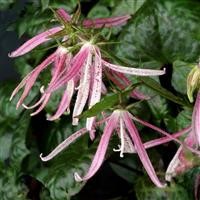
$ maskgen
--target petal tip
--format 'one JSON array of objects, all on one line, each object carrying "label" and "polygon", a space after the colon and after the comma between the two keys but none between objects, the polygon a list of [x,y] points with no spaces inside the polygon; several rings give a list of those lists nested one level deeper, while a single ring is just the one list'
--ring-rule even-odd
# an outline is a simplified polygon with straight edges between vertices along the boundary
[{"label": "petal tip", "polygon": [[44,158],[42,152],[39,156],[41,160],[45,162],[49,160],[50,159],[46,159],[46,158],[45,156]]},{"label": "petal tip", "polygon": [[75,171],[74,176],[75,181],[79,182],[83,181],[83,180],[77,172],[76,173]]}]

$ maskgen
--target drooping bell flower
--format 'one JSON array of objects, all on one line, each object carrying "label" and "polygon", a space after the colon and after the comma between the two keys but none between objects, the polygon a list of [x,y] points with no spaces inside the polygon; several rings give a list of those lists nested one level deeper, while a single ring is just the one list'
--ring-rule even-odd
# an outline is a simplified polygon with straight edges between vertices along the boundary
[{"label": "drooping bell flower", "polygon": [[[40,73],[44,70],[50,65],[52,65],[52,77],[49,83],[50,86],[56,79],[60,73],[67,70],[69,64],[72,56],[71,53],[69,53],[67,49],[63,47],[58,47],[58,49],[48,57],[40,64],[26,76],[16,88],[13,92],[10,98],[10,101],[17,94],[20,89],[24,87],[24,90],[17,104],[17,108],[22,104],[32,88]],[[46,104],[47,104],[51,94],[44,94],[41,98],[33,107],[39,106],[41,103],[41,105],[37,111],[31,114],[33,115],[37,114],[41,109],[43,109]],[[24,105],[24,106],[28,108],[29,107]]]},{"label": "drooping bell flower", "polygon": [[[113,70],[113,71],[127,74],[142,76],[155,76],[164,74],[166,72],[163,70],[159,70],[143,69],[127,67],[112,64],[102,59],[102,56],[99,47],[91,42],[86,42],[81,48],[79,52],[76,54],[72,60],[70,70],[58,77],[56,81],[47,88],[46,93],[50,93],[62,87],[66,84],[72,79],[80,74],[80,78],[77,95],[76,101],[74,106],[73,115],[72,113],[73,120],[72,125],[78,125],[78,120],[77,116],[81,114],[88,99],[89,101],[89,108],[91,107],[100,101],[102,89],[102,77],[103,69],[106,68]],[[88,130],[92,131],[92,128],[96,117],[87,118],[86,126]],[[92,139],[95,136],[91,136]]]},{"label": "drooping bell flower", "polygon": [[[192,154],[188,156],[188,155],[190,152],[184,147],[186,146],[181,145],[178,149],[172,160],[169,165],[166,172],[166,177],[165,177],[167,181],[171,181],[172,178],[178,174],[182,173],[188,169],[194,166],[195,164],[194,159],[196,158]],[[200,145],[200,99],[200,92],[198,92],[193,110],[192,119],[192,124],[189,132],[187,137],[185,139],[185,143],[187,146],[197,150]],[[200,157],[200,155],[197,151],[196,155]]]},{"label": "drooping bell flower", "polygon": [[[64,26],[59,25],[59,26],[54,27],[47,30],[37,35],[30,39],[17,49],[9,54],[9,57],[16,57],[21,56],[29,52],[41,44],[53,39],[53,35],[64,29]],[[89,19],[84,20],[83,22],[83,26],[86,28],[97,28],[108,27],[119,26],[127,22],[128,19],[130,19],[130,15],[124,15],[126,16],[113,17],[109,18]],[[59,16],[67,23],[69,23],[71,20],[72,19],[70,15],[63,9],[58,9],[56,12],[58,16]]]},{"label": "drooping bell flower", "polygon": [[[103,68],[108,68],[120,74],[126,74],[144,76],[156,76],[164,74],[165,70],[157,70],[145,69],[126,67],[109,63],[110,62],[103,60],[99,47],[93,43],[93,39],[90,41],[85,41],[78,35],[76,39],[80,40],[77,45],[76,48],[80,47],[79,51],[75,54],[73,58],[67,59],[71,53],[67,52],[63,53],[63,49],[73,48],[73,46],[63,48],[59,47],[55,53],[54,53],[46,59],[30,73],[28,74],[14,91],[11,97],[11,99],[24,85],[25,87],[23,94],[18,102],[17,107],[21,105],[28,94],[31,88],[34,84],[39,74],[49,65],[55,63],[52,72],[52,78],[46,90],[42,86],[42,98],[32,106],[24,105],[25,108],[30,109],[38,107],[36,111],[32,115],[39,113],[43,109],[50,99],[52,92],[62,87],[66,87],[57,110],[54,115],[47,118],[50,120],[58,119],[69,107],[73,93],[76,87],[77,95],[72,116],[74,125],[78,124],[78,117],[82,112],[88,100],[88,107],[91,107],[100,101],[101,94],[105,88],[102,79]],[[49,39],[48,35],[42,33],[28,41],[11,54],[12,57],[22,55],[33,49],[33,48]],[[128,18],[127,16],[122,18],[100,19],[92,20],[92,23],[103,24],[109,23],[110,25],[119,25],[123,20],[123,24]],[[86,126],[90,133],[91,138],[94,138],[94,132],[93,125],[95,121],[95,117],[87,118]],[[66,22],[70,22],[70,16],[61,9],[57,12]],[[66,35],[63,40],[68,42],[69,38]],[[35,45],[31,45],[33,40]],[[49,35],[53,37],[53,33]],[[60,26],[59,29],[54,32],[59,31]]]},{"label": "drooping bell flower", "polygon": [[[91,165],[86,175],[81,178],[79,174],[75,173],[75,179],[78,181],[85,181],[92,177],[98,170],[104,161],[107,148],[112,135],[116,133],[118,136],[121,142],[118,149],[113,149],[120,152],[120,157],[124,157],[124,153],[137,153],[146,171],[154,184],[159,187],[164,187],[166,184],[161,183],[157,176],[150,160],[146,151],[147,148],[151,148],[155,146],[163,144],[173,140],[178,141],[176,138],[181,136],[187,132],[190,128],[187,128],[171,135],[155,126],[141,120],[135,117],[125,110],[115,110],[110,117],[105,118],[103,121],[95,123],[95,127],[102,125],[103,122],[105,122],[105,127],[98,146],[96,153],[94,157]],[[42,153],[40,156],[43,161],[47,161],[53,158],[77,139],[88,131],[85,127],[70,136],[64,141],[60,144],[48,155],[43,158]],[[165,135],[166,136],[156,139],[143,143],[141,139],[137,129],[132,120],[136,120],[144,125]]]}]

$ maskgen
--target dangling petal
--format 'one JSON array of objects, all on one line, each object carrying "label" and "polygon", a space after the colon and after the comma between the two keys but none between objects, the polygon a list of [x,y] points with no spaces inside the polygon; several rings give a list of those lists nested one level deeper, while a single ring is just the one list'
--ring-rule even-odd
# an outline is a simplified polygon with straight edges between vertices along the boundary
[{"label": "dangling petal", "polygon": [[112,64],[107,62],[104,60],[102,60],[102,64],[111,69],[115,71],[127,74],[142,76],[156,76],[165,74],[165,70],[154,70],[148,69],[134,68],[128,67],[117,65]]},{"label": "dangling petal", "polygon": [[31,39],[26,42],[16,50],[9,54],[9,57],[17,57],[25,54],[33,49],[39,45],[47,41],[53,39],[51,38],[50,37],[50,36],[60,31],[61,29],[62,31],[62,27],[56,27],[52,28],[48,30],[37,35]]},{"label": "dangling petal", "polygon": [[119,111],[115,111],[111,116],[108,122],[105,127],[104,131],[97,149],[96,153],[94,157],[91,165],[86,175],[82,178],[80,177],[78,173],[76,173],[74,174],[76,182],[77,181],[83,181],[87,180],[93,176],[97,171],[100,167],[104,159],[105,155],[108,145],[109,141],[113,131],[116,127],[119,119]]},{"label": "dangling petal", "polygon": [[[167,169],[166,173],[165,178],[167,181],[171,181],[172,178],[178,174],[183,172],[192,167],[193,165],[193,164],[192,160],[188,159],[188,158],[185,154],[185,150],[183,145],[181,145],[174,156]],[[194,147],[194,146],[198,147],[196,145],[198,141],[194,138],[194,134],[192,129],[184,141],[189,147]]]},{"label": "dangling petal", "polygon": [[44,157],[42,156],[44,155],[40,154],[40,157],[42,161],[47,161],[52,159],[53,158],[62,151],[66,148],[77,139],[81,136],[85,134],[87,131],[87,129],[85,128],[83,128],[78,131],[74,133],[61,143],[54,149],[51,153]]},{"label": "dangling petal", "polygon": [[47,104],[51,96],[51,92],[50,94],[45,94],[45,97],[40,107],[34,112],[29,115],[33,116],[36,115],[44,109],[44,108]]},{"label": "dangling petal", "polygon": [[198,146],[200,146],[200,92],[198,92],[195,103],[193,111],[192,120],[192,124],[194,136],[198,143]]},{"label": "dangling petal", "polygon": [[28,94],[35,82],[38,76],[47,66],[53,62],[57,54],[53,53],[39,65],[27,76],[22,81],[18,86],[13,92],[11,96],[11,100],[13,97],[18,91],[20,89],[25,85],[25,87],[23,93],[20,98],[18,102],[16,107],[18,108],[22,103]]},{"label": "dangling petal", "polygon": [[147,153],[141,140],[138,132],[134,124],[129,116],[128,112],[124,112],[123,114],[123,118],[126,125],[127,129],[128,130],[133,141],[137,152],[140,159],[145,169],[152,181],[157,187],[161,187],[161,188],[165,187],[165,184],[161,183],[157,176],[150,160]]},{"label": "dangling petal", "polygon": [[26,105],[27,104],[22,104],[22,105],[24,108],[29,110],[37,107],[43,102],[46,97],[46,94],[44,93],[37,102],[30,106]]},{"label": "dangling petal", "polygon": [[110,27],[122,25],[126,23],[129,18],[130,20],[131,16],[129,15],[126,15],[122,16],[106,18],[89,19],[85,19],[83,22],[83,26],[87,28],[95,28]]},{"label": "dangling petal", "polygon": [[178,150],[173,158],[170,163],[167,169],[165,177],[166,181],[171,181],[172,177],[176,176],[176,168],[180,165],[181,161],[180,162],[179,157],[183,149],[183,146],[180,146]]},{"label": "dangling petal", "polygon": [[67,86],[66,90],[65,90],[60,103],[56,112],[53,116],[48,117],[47,120],[52,121],[57,119],[65,112],[68,107],[69,109],[69,107],[73,93],[74,93],[74,86],[75,88],[74,81],[72,80],[70,80],[67,85]]},{"label": "dangling petal", "polygon": [[61,19],[66,22],[67,22],[71,21],[71,17],[68,13],[68,12],[61,8],[56,11],[56,12]]},{"label": "dangling petal", "polygon": [[56,83],[49,86],[46,92],[48,93],[53,91],[61,87],[66,84],[69,80],[73,79],[79,72],[80,70],[83,66],[90,52],[90,44],[87,43],[83,45],[80,50],[72,60],[71,62],[71,66],[69,70],[67,72],[65,76],[60,77]]},{"label": "dangling petal", "polygon": [[82,70],[81,76],[80,83],[77,95],[76,101],[74,106],[73,115],[72,114],[73,118],[72,124],[77,126],[79,119],[76,117],[81,114],[87,101],[89,94],[91,78],[91,69],[92,59],[92,55],[93,54],[89,53],[87,60],[83,69]]},{"label": "dangling petal", "polygon": [[[108,70],[110,71],[106,71],[106,76],[117,86],[122,90],[123,90],[132,84],[132,82],[123,74],[119,72],[117,72],[113,70]],[[131,93],[130,96],[133,98],[141,100],[146,99],[146,100],[150,98],[150,97],[145,95],[138,91],[139,90],[134,89]]]},{"label": "dangling petal", "polygon": [[[101,55],[99,49],[96,49],[95,52],[94,68],[93,81],[91,82],[93,82],[91,90],[91,94],[89,104],[89,108],[90,108],[100,101],[101,96],[102,84],[102,70],[101,59]],[[95,121],[95,117],[89,117],[91,118],[87,118],[86,126],[89,131],[92,131],[92,127]],[[91,134],[90,137],[92,139],[94,139],[94,135]],[[98,56],[96,55],[97,53],[98,55]],[[95,132],[90,132],[93,133]]]},{"label": "dangling petal", "polygon": [[191,131],[191,126],[188,127],[180,131],[173,134],[172,134],[172,138],[169,138],[168,136],[156,139],[144,143],[145,149],[151,148],[165,143],[167,143],[174,140],[172,138],[177,138],[189,132],[189,131]]}]

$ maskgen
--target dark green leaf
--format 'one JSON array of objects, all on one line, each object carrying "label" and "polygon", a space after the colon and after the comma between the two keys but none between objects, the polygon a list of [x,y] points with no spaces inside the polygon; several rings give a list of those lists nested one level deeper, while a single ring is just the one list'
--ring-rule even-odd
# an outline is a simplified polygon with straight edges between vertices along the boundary
[{"label": "dark green leaf", "polygon": [[136,182],[138,177],[142,174],[142,172],[139,168],[138,170],[138,160],[137,160],[135,155],[127,154],[125,154],[124,158],[119,159],[118,162],[110,162],[110,165],[113,170],[117,175],[121,177],[127,181],[131,183],[135,183]]},{"label": "dark green leaf", "polygon": [[184,108],[184,110],[179,113],[176,119],[177,123],[177,125],[179,128],[180,131],[181,129],[186,127],[190,125],[191,125],[192,117],[192,109],[188,108]]},{"label": "dark green leaf", "polygon": [[42,8],[42,10],[44,10],[48,8],[49,4],[49,0],[41,0]]},{"label": "dark green leaf", "polygon": [[141,178],[138,182],[135,189],[136,191],[136,195],[138,200],[190,200],[190,199],[185,188],[184,189],[181,185],[173,184],[173,183],[169,186],[165,188],[161,189],[154,186],[146,180]]},{"label": "dark green leaf", "polygon": [[172,86],[179,92],[183,94],[187,94],[187,77],[192,68],[191,67],[190,68],[191,64],[179,61],[175,61],[173,64],[173,69],[172,82]]},{"label": "dark green leaf", "polygon": [[[91,162],[91,159],[96,149],[96,143],[88,148],[88,136],[83,136],[82,138],[78,139],[75,143],[70,146],[51,161],[47,163],[46,167],[41,168],[34,172],[33,176],[43,183],[45,187],[49,190],[51,198],[55,200],[66,199],[71,199],[69,198],[79,192],[84,185],[84,183],[77,183],[74,179],[73,173],[77,172],[81,174],[79,175],[84,175],[87,171]],[[66,124],[62,130],[59,126],[53,129],[50,134],[51,141],[55,142],[59,136],[59,131],[62,135],[62,137],[65,135],[70,135],[72,130],[69,132],[66,131],[70,128],[66,128],[70,126],[69,123],[66,127]],[[61,142],[62,138],[59,138],[60,143]],[[39,154],[38,157],[39,160]]]},{"label": "dark green leaf", "polygon": [[159,83],[152,79],[148,77],[139,77],[139,81],[140,80],[147,86],[152,89],[160,95],[171,101],[172,101],[180,105],[182,105],[189,106],[190,104],[179,97],[176,96],[172,93],[167,90],[161,86],[160,85]]},{"label": "dark green leaf", "polygon": [[1,200],[27,200],[26,195],[27,197],[28,190],[24,184],[21,178],[19,178],[19,172],[18,172],[13,168],[7,168],[5,169],[4,167],[0,166],[1,167],[0,174],[0,194]]},{"label": "dark green leaf", "polygon": [[124,59],[127,63],[132,63],[136,65],[142,64],[146,67],[151,67],[162,66],[163,64],[172,63],[176,60],[180,60],[188,62],[196,62],[199,56],[200,46],[200,29],[199,25],[200,15],[200,6],[199,2],[195,1],[182,0],[174,1],[173,0],[157,1],[149,0],[144,3],[141,9],[140,9],[129,23],[122,33],[119,39],[122,43],[118,45],[117,51],[117,55]]}]

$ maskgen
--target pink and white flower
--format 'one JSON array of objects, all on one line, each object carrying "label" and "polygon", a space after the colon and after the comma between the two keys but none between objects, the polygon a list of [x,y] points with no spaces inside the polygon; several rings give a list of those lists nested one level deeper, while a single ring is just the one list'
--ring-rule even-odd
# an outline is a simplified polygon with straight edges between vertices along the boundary
[{"label": "pink and white flower", "polygon": [[[180,145],[180,146],[177,151],[169,165],[167,169],[165,178],[167,181],[171,181],[172,178],[178,174],[179,174],[185,171],[193,166],[194,164],[191,158],[189,159],[187,155],[187,150],[184,145]],[[192,124],[187,137],[185,139],[185,144],[189,147],[197,150],[200,145],[200,134],[199,130],[200,124],[200,92],[198,92],[193,110],[192,119]],[[200,155],[197,151],[197,154],[200,158]]]},{"label": "pink and white flower", "polygon": [[[45,107],[54,91],[62,87],[66,87],[57,110],[53,116],[48,117],[49,120],[54,120],[59,118],[69,107],[73,93],[77,90],[77,95],[72,115],[73,119],[72,125],[77,125],[79,119],[77,118],[82,112],[88,100],[88,107],[90,108],[101,100],[101,92],[105,92],[105,88],[102,79],[103,70],[106,68],[113,71],[117,77],[123,79],[124,88],[131,82],[122,73],[133,75],[142,76],[156,76],[165,74],[165,70],[157,70],[134,68],[112,64],[102,58],[102,56],[99,47],[95,45],[93,39],[86,41],[78,37],[79,41],[78,45],[82,46],[73,58],[72,53],[68,51],[74,47],[58,47],[58,49],[46,59],[24,78],[11,95],[11,100],[21,88],[24,87],[24,91],[17,104],[17,109],[22,103],[25,108],[30,109],[38,107],[36,111],[30,115],[34,115],[40,112]],[[53,63],[52,78],[47,87],[46,90],[42,86],[42,95],[39,101],[31,106],[24,105],[23,102],[27,96],[40,73],[49,65]],[[66,27],[56,27],[38,35],[28,41],[9,55],[12,57],[20,56],[30,51],[37,46],[53,38],[53,35]],[[83,26],[89,27],[95,24],[97,29],[103,26],[107,27],[116,26],[126,22],[130,16],[121,16],[123,17],[118,17],[102,19],[87,20],[83,22]],[[89,129],[91,139],[94,139],[94,130],[93,126],[95,121],[95,117],[91,117],[87,119],[86,126],[88,131]],[[61,9],[56,12],[66,23],[70,23],[71,16],[62,9]],[[145,98],[141,94],[135,91],[131,95],[137,98]],[[66,35],[63,40],[64,42],[70,39]]]},{"label": "pink and white flower", "polygon": [[[154,184],[159,187],[164,187],[166,184],[161,183],[157,176],[150,160],[146,151],[147,148],[149,148],[166,143],[172,140],[180,141],[176,139],[186,133],[190,128],[190,127],[180,131],[171,135],[164,131],[144,121],[137,118],[132,115],[127,111],[123,110],[115,110],[110,117],[104,119],[103,121],[95,123],[95,126],[99,126],[104,122],[106,122],[105,127],[98,146],[96,153],[94,157],[91,165],[86,175],[81,178],[79,174],[75,172],[75,179],[78,181],[85,181],[92,177],[98,170],[103,163],[108,146],[110,138],[114,134],[115,130],[121,142],[118,149],[114,149],[114,151],[120,151],[120,157],[123,157],[124,153],[137,153],[146,171]],[[147,142],[143,144],[139,134],[136,127],[133,122],[132,119],[137,121],[148,127],[149,127],[165,135],[164,137]],[[86,133],[88,129],[84,128],[73,134],[60,144],[48,155],[43,158],[42,153],[40,156],[43,161],[47,161],[53,158],[72,143],[78,138]]]}]

